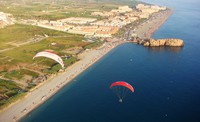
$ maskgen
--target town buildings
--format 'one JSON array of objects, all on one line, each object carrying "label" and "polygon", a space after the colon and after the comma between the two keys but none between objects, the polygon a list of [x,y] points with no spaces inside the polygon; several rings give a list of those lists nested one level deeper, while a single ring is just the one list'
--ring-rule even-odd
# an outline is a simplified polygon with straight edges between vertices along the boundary
[{"label": "town buildings", "polygon": [[105,19],[100,20],[94,19],[96,18],[75,17],[71,17],[58,20],[54,21],[44,20],[40,20],[36,21],[32,20],[27,21],[26,23],[31,23],[31,24],[46,28],[58,30],[67,32],[69,33],[82,34],[86,36],[97,37],[112,37],[112,35],[116,33],[119,29],[126,25],[138,20],[143,19],[143,18],[148,19],[150,15],[161,10],[165,10],[167,8],[165,7],[161,7],[153,5],[150,5],[138,4],[135,9],[133,9],[128,6],[120,6],[116,9],[114,9],[110,11],[104,11],[98,12],[100,11],[92,12],[91,15],[94,16],[101,16]]}]

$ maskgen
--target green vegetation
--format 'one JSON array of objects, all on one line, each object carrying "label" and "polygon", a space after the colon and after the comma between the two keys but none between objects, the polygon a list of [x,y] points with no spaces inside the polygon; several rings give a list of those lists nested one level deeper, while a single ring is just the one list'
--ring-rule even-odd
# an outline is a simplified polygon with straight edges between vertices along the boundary
[{"label": "green vegetation", "polygon": [[[28,75],[34,77],[38,75],[34,74],[34,72],[30,72],[26,70],[19,70],[20,67],[25,67],[35,63],[38,65],[41,65],[50,67],[55,65],[55,61],[53,61],[50,59],[42,57],[41,58],[37,58],[34,60],[32,59],[35,54],[41,51],[46,50],[51,50],[55,52],[57,54],[63,56],[61,55],[66,55],[71,56],[68,54],[62,51],[72,47],[82,47],[87,45],[90,43],[83,42],[84,38],[83,35],[73,34],[71,34],[64,32],[53,30],[38,27],[29,25],[16,24],[16,25],[9,26],[0,30],[0,43],[1,47],[9,47],[10,45],[6,43],[12,42],[13,43],[18,42],[18,43],[22,42],[22,43],[31,38],[39,38],[34,36],[36,35],[40,35],[44,37],[43,35],[45,34],[49,36],[38,42],[35,42],[17,47],[14,49],[3,52],[0,55],[0,75],[10,79],[20,80],[25,76],[23,75]],[[56,45],[52,45],[53,42]],[[41,72],[42,70],[37,69]]]},{"label": "green vegetation", "polygon": [[[44,50],[51,50],[55,52],[57,54],[61,56],[69,56],[72,58],[70,58],[66,60],[64,58],[65,66],[69,66],[69,65],[77,60],[77,59],[73,57],[69,54],[65,53],[64,49],[65,50],[72,47],[85,47],[85,49],[92,48],[94,48],[102,44],[102,42],[96,42],[91,44],[86,42],[83,42],[84,38],[83,35],[65,33],[60,31],[52,30],[47,29],[29,25],[25,25],[18,24],[10,26],[9,26],[1,30],[0,29],[2,35],[0,38],[1,42],[0,45],[5,45],[9,42],[22,42],[26,40],[26,39],[33,38],[37,35],[43,35],[45,34],[50,36],[46,37],[42,40],[41,41],[28,44],[20,46],[21,47],[15,47],[14,49],[6,51],[1,53],[0,58],[1,65],[0,71],[0,75],[4,76],[6,78],[14,80],[20,80],[24,78],[24,76],[32,77],[36,77],[40,75],[39,74],[33,71],[26,70],[24,69],[20,69],[20,68],[29,66],[33,64],[40,67],[42,69],[37,69],[35,70],[44,73],[53,73],[57,72],[60,67],[56,62],[50,59],[42,57],[37,58],[33,60],[33,56],[37,53]],[[13,36],[10,36],[11,32]],[[54,45],[51,44],[54,43]]]},{"label": "green vegetation", "polygon": [[19,80],[23,78],[23,76],[27,75],[33,77],[38,77],[39,75],[39,74],[32,71],[31,71],[24,69],[20,69],[18,70],[12,70],[11,72],[7,72],[4,76],[6,78],[11,79],[15,79]]},{"label": "green vegetation", "polygon": [[84,17],[93,18],[97,18],[95,16],[91,16],[91,11],[79,11],[81,12],[75,11],[73,11],[68,13],[67,12],[66,17]]},{"label": "green vegetation", "polygon": [[100,19],[99,17],[95,16],[91,16],[90,13],[94,11],[108,11],[118,6],[118,4],[108,3],[101,3],[89,2],[77,1],[79,2],[73,1],[57,2],[56,4],[52,4],[51,2],[44,1],[39,3],[36,3],[26,2],[26,4],[22,3],[18,4],[10,4],[12,3],[2,4],[0,6],[0,11],[7,13],[11,13],[12,15],[18,19],[42,19],[53,20],[62,19],[68,17],[91,17],[95,18]]},{"label": "green vegetation", "polygon": [[21,18],[26,19],[50,19],[47,15],[51,16],[55,15],[56,16],[53,18],[59,17],[64,17],[64,13],[60,11],[64,6],[58,5],[44,4],[40,3],[42,4],[29,4],[23,5],[25,4],[13,5],[0,5],[0,11],[3,11],[4,12],[13,14],[13,16],[19,19]]},{"label": "green vegetation", "polygon": [[[0,29],[0,45],[1,45],[0,49],[4,49],[10,47],[10,45],[12,45],[12,43],[21,43],[26,41],[31,38],[37,38],[38,35],[43,36],[45,34],[49,36],[60,36],[73,37],[77,37],[76,40],[81,38],[81,36],[78,36],[74,34],[69,34],[64,32],[53,30],[43,28],[35,26],[29,25],[16,24],[14,25],[8,26],[2,29]],[[8,44],[9,42],[10,44]]]},{"label": "green vegetation", "polygon": [[[14,63],[19,62],[29,63],[33,63],[32,57],[38,52],[48,49],[48,50],[52,50],[56,53],[58,54],[62,54],[62,50],[72,47],[76,46],[80,47],[88,44],[86,42],[82,42],[83,36],[79,35],[70,35],[70,33],[68,37],[51,37],[44,39],[44,40],[37,43],[30,44],[22,46],[18,48],[15,48],[15,53],[13,53],[13,50],[8,51],[4,52],[3,51],[3,55],[11,57],[15,59],[16,60],[10,61]],[[56,43],[56,45],[51,45],[51,43]],[[36,61],[38,60],[36,59],[35,59]]]},{"label": "green vegetation", "polygon": [[59,65],[61,64],[56,64],[50,68],[46,69],[43,70],[44,73],[53,74],[57,72],[61,69],[63,68]]},{"label": "green vegetation", "polygon": [[[56,73],[62,67],[53,60],[49,59],[50,58],[39,57],[33,60],[32,58],[36,53],[46,49],[52,50],[57,54],[63,56],[61,55],[66,55],[70,56],[69,54],[65,53],[63,53],[63,49],[64,50],[71,47],[81,47],[86,45],[89,43],[83,42],[82,43],[83,36],[79,35],[77,35],[67,34],[70,36],[66,37],[51,37],[47,38],[40,42],[21,46],[22,47],[16,48],[15,49],[15,53],[13,53],[13,49],[2,53],[1,57],[5,56],[14,58],[11,62],[5,61],[5,58],[1,59],[2,63],[0,66],[2,66],[2,68],[0,71],[0,75],[4,76],[6,78],[16,80],[21,80],[25,77],[23,76],[28,76],[30,81],[30,77],[35,78],[33,77],[37,77],[40,75],[38,73],[23,69],[17,70],[19,67],[23,67],[21,65],[22,62],[25,67],[30,65],[31,64],[35,63],[36,65],[41,67],[41,69],[37,69],[37,71],[44,73],[48,73],[53,74],[51,73]],[[75,57],[72,57],[68,59],[63,59],[64,62],[66,67],[72,64],[73,63],[77,60]],[[52,42],[56,43],[56,45],[51,45]],[[12,66],[13,70],[9,70]],[[24,80],[25,81],[29,79]]]},{"label": "green vegetation", "polygon": [[71,57],[68,59],[64,60],[64,63],[66,67],[69,66],[74,63],[78,60],[76,57]]},{"label": "green vegetation", "polygon": [[[51,50],[62,57],[66,68],[78,60],[77,56],[75,55],[68,54],[66,50],[73,47],[81,47],[85,49],[93,49],[101,46],[104,42],[98,40],[92,43],[87,42],[83,42],[85,36],[77,34],[70,34],[65,32],[48,29],[30,25],[16,24],[14,25],[7,26],[0,30],[0,49],[1,51],[5,49],[14,48],[6,51],[0,52],[0,76],[5,79],[10,79],[8,80],[4,80],[0,79],[0,108],[8,105],[12,102],[24,96],[26,91],[28,91],[35,86],[40,82],[32,82],[39,76],[43,77],[45,73],[46,74],[53,74],[58,72],[61,68],[60,64],[48,58],[40,57],[32,59],[35,54],[41,51],[46,50]],[[46,20],[55,20],[64,18],[69,17],[87,17],[100,19],[104,19],[104,17],[96,16],[91,16],[91,13],[95,11],[109,11],[118,7],[118,4],[104,3],[95,4],[97,3],[73,2],[65,2],[57,4],[49,2],[48,3],[40,2],[34,3],[26,2],[26,4],[17,4],[15,0],[9,0],[12,1],[4,4],[0,4],[0,11],[12,14],[18,21],[21,19],[33,19],[37,20],[41,19]],[[24,84],[23,89],[19,87],[17,83]]]},{"label": "green vegetation", "polygon": [[14,82],[0,79],[0,108],[1,108],[7,104],[9,104],[19,98],[24,94],[21,88]]},{"label": "green vegetation", "polygon": [[94,42],[89,44],[85,46],[84,45],[84,49],[94,49],[101,46],[104,42],[102,41],[96,41]]},{"label": "green vegetation", "polygon": [[[52,68],[44,69],[43,72],[46,73],[53,74],[57,72],[61,69],[62,69],[61,65],[57,63],[56,64],[51,67]],[[69,66],[77,61],[77,58],[73,57],[68,58],[70,59],[66,59],[65,58],[64,63],[66,67]]]},{"label": "green vegetation", "polygon": [[16,101],[24,97],[26,94],[25,92],[23,92],[16,94],[16,95],[11,97],[8,99],[6,99],[0,100],[0,110],[6,107]]}]

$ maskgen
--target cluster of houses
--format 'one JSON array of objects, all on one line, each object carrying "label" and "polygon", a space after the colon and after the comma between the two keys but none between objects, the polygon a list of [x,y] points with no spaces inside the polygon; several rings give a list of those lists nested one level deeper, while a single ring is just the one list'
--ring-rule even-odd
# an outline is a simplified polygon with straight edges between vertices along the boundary
[{"label": "cluster of houses", "polygon": [[136,7],[136,9],[140,10],[143,14],[144,13],[151,14],[157,12],[161,10],[166,10],[166,7],[162,7],[155,5],[150,5],[138,4]]},{"label": "cluster of houses", "polygon": [[150,5],[138,4],[135,9],[129,8],[129,6],[119,6],[118,9],[114,9],[108,12],[107,11],[99,12],[92,12],[91,15],[94,16],[101,16],[107,18],[102,20],[98,20],[94,18],[90,18],[72,17],[67,18],[58,20],[57,21],[41,20],[24,20],[23,22],[25,23],[34,24],[41,27],[58,30],[67,32],[71,33],[82,34],[86,36],[101,37],[112,37],[112,34],[115,34],[120,28],[137,20],[144,18],[149,18],[150,15],[161,10],[165,10],[167,8],[165,7],[161,7],[153,5]]}]

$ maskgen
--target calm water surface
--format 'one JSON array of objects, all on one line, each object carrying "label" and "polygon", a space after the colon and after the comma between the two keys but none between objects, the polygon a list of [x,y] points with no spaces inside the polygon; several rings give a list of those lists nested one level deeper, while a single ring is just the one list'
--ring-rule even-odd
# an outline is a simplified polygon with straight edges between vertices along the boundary
[{"label": "calm water surface", "polygon": [[[47,102],[24,118],[21,122],[53,122],[57,121],[78,122],[157,122],[200,122],[200,49],[200,28],[200,0],[194,0],[190,1],[182,0],[171,1],[167,0],[165,4],[174,8],[174,13],[168,21],[154,34],[154,38],[167,38],[171,37],[184,39],[186,45],[182,48],[145,48],[141,46],[130,43],[124,44],[114,49],[97,63],[80,75],[72,82],[51,98]],[[119,103],[117,98],[109,88],[109,85],[113,82],[119,80],[124,80],[132,84],[135,89],[134,93],[129,95],[124,99],[123,103]],[[159,1],[151,0],[149,2],[159,3]]]}]

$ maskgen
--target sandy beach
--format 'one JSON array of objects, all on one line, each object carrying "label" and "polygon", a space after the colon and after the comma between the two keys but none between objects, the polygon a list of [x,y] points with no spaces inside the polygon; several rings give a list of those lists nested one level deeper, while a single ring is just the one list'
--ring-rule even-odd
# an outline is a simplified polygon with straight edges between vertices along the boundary
[{"label": "sandy beach", "polygon": [[[0,112],[0,121],[3,122],[7,122],[18,121],[24,116],[28,113],[33,110],[47,100],[47,99],[53,95],[65,85],[71,81],[82,72],[85,70],[97,61],[111,50],[119,45],[120,45],[127,42],[122,39],[117,40],[119,41],[111,42],[106,42],[103,46],[93,50],[86,50],[82,53],[77,56],[81,59],[81,60],[70,66],[66,68],[64,72],[56,74],[43,83],[32,90],[22,99],[18,101],[4,110]],[[156,31],[167,19],[170,15],[171,15],[172,11],[165,11],[168,13],[159,12],[157,16],[157,14],[151,17],[151,18],[145,22],[141,24],[135,29],[135,33],[137,33],[139,37],[150,37],[152,33]],[[153,17],[154,17],[152,20],[150,19]]]},{"label": "sandy beach", "polygon": [[70,81],[71,81],[79,74],[85,70],[97,61],[115,47],[123,43],[125,43],[125,41],[119,40],[115,42],[108,42],[104,44],[104,46],[94,50],[87,50],[77,56],[81,59],[81,60],[72,65],[67,68],[65,72],[61,73],[59,73],[51,78],[47,81],[29,92],[25,97],[7,108],[0,113],[0,121],[2,122],[6,122],[17,121],[19,120],[28,113],[44,102],[46,100],[53,95],[65,85]]},{"label": "sandy beach", "polygon": [[170,16],[173,12],[173,10],[169,9],[164,11],[163,11],[156,13],[155,13],[146,21],[140,24],[136,27],[135,32],[138,36],[138,37],[143,38],[150,38],[154,32],[158,29],[159,29],[159,28]]}]

